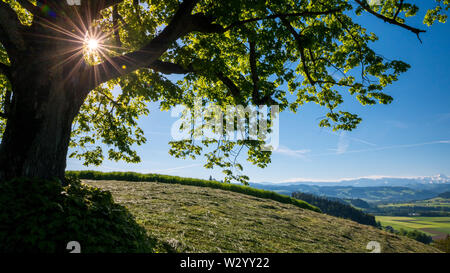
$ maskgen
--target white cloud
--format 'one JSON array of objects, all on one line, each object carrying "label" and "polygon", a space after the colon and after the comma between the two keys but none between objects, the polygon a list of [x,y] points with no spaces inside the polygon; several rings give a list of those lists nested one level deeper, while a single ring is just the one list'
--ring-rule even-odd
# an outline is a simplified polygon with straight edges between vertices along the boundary
[{"label": "white cloud", "polygon": [[305,149],[297,150],[293,150],[285,146],[281,145],[273,152],[276,153],[297,158],[301,158],[305,159],[307,154],[308,154],[312,151],[311,150]]},{"label": "white cloud", "polygon": [[388,146],[381,147],[368,149],[358,150],[348,151],[345,153],[359,153],[364,152],[379,151],[392,149],[403,148],[409,148],[425,146],[429,145],[442,144],[450,144],[450,140],[442,140],[438,141],[435,141],[427,142],[412,144],[404,144]]},{"label": "white cloud", "polygon": [[[354,150],[346,150],[343,152],[337,154],[344,154],[359,153],[370,152],[388,150],[392,149],[420,147],[423,146],[441,144],[450,144],[450,140],[440,140],[438,141],[433,141],[420,143],[410,144],[404,144],[387,146],[370,148],[366,149]],[[313,154],[309,156],[327,156],[332,155],[337,153],[324,153],[322,154]]]},{"label": "white cloud", "polygon": [[[338,133],[331,131],[326,130],[325,132],[332,135],[337,136],[339,136],[340,140],[341,138],[345,138],[352,141],[357,142],[370,146],[377,146],[377,144],[372,143],[368,141],[358,138],[349,136],[346,132],[342,132],[338,134]],[[344,140],[342,143],[343,144],[345,144]],[[342,147],[343,149],[343,146]]]},{"label": "white cloud", "polygon": [[340,133],[338,143],[337,147],[336,152],[338,154],[342,154],[346,152],[349,147],[350,143],[350,141],[346,136],[346,132],[341,132],[341,135]]},{"label": "white cloud", "polygon": [[388,120],[384,122],[391,126],[397,128],[402,129],[406,129],[410,126],[404,122],[396,120]]}]

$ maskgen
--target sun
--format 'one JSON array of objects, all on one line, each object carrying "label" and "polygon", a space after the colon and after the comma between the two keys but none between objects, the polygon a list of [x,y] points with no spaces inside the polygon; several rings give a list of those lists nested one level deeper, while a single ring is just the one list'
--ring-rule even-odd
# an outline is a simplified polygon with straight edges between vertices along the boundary
[{"label": "sun", "polygon": [[103,46],[100,39],[96,37],[87,37],[84,41],[84,55],[86,59],[86,60],[90,60],[88,61],[93,64],[99,62],[101,59],[102,54]]},{"label": "sun", "polygon": [[86,47],[87,45],[87,47],[90,51],[94,51],[98,49],[99,45],[99,44],[98,40],[94,39],[89,39],[87,42]]},{"label": "sun", "polygon": [[82,49],[83,54],[86,61],[91,64],[95,64],[101,62],[105,56],[105,52],[108,51],[107,45],[105,45],[105,41],[106,35],[101,33],[91,32],[86,32],[84,36],[83,42]]}]

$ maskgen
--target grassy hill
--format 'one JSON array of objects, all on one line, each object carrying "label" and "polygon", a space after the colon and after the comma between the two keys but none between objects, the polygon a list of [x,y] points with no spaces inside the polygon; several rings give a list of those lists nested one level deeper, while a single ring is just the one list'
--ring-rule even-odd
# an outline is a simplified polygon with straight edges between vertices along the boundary
[{"label": "grassy hill", "polygon": [[369,226],[361,225],[354,222],[330,216],[294,205],[222,189],[179,184],[148,182],[98,181],[84,180],[85,183],[110,191],[116,202],[126,206],[149,233],[160,241],[161,251],[189,252],[368,252],[365,247],[369,241],[379,241],[383,252],[433,252],[438,251],[431,247],[401,236],[394,235]]}]

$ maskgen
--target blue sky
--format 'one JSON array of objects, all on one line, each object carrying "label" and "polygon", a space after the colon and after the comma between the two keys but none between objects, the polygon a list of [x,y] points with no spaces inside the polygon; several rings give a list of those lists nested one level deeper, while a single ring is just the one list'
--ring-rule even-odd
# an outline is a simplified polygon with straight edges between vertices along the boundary
[{"label": "blue sky", "polygon": [[[421,36],[423,43],[419,42],[415,35],[395,26],[386,24],[372,17],[366,16],[357,19],[367,27],[368,31],[375,32],[381,39],[371,46],[379,53],[389,59],[399,59],[409,63],[412,67],[408,72],[402,75],[397,83],[388,87],[385,92],[394,97],[394,101],[391,105],[361,106],[354,98],[347,99],[344,105],[345,110],[359,114],[364,120],[357,129],[351,132],[337,133],[318,127],[319,119],[325,114],[324,110],[313,104],[306,105],[295,114],[288,112],[283,112],[280,117],[280,147],[273,155],[271,164],[263,170],[249,164],[244,164],[244,172],[250,176],[251,181],[277,182],[303,179],[326,180],[367,176],[427,176],[441,173],[450,175],[450,73],[450,25],[436,24]],[[68,159],[68,170],[92,169],[106,171],[124,171],[149,172],[207,179],[210,175],[221,180],[222,175],[220,169],[208,170],[201,167],[205,162],[203,158],[196,160],[181,160],[168,155],[171,125],[178,119],[170,116],[170,112],[161,112],[156,102],[149,105],[150,116],[141,118],[140,123],[148,140],[146,144],[136,148],[143,161],[138,164],[106,161],[99,167],[84,167],[79,160]],[[413,24],[425,28],[417,19]],[[245,154],[240,159],[245,163]]]}]

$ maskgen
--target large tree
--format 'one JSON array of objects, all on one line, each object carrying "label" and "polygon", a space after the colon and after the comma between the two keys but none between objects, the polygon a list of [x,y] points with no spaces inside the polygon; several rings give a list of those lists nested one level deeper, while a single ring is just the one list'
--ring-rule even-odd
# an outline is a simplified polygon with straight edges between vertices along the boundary
[{"label": "large tree", "polygon": [[[280,105],[281,109],[295,111],[304,103],[311,102],[321,105],[328,111],[319,125],[351,131],[361,120],[357,115],[344,111],[342,92],[348,92],[363,104],[390,103],[393,98],[382,91],[410,67],[404,62],[386,59],[371,49],[369,44],[378,38],[355,21],[359,15],[373,16],[395,27],[415,34],[419,39],[424,30],[407,24],[408,17],[424,16],[423,22],[429,26],[436,21],[445,22],[449,0],[430,1],[422,11],[413,1],[395,0],[366,1],[362,0],[223,0],[86,0],[76,1],[54,0],[1,0],[0,5],[0,88],[1,99],[0,128],[2,141],[0,148],[0,180],[19,176],[64,178],[68,146],[74,147],[73,157],[84,159],[86,164],[100,164],[104,156],[101,141],[109,147],[107,154],[110,159],[136,162],[140,159],[131,146],[145,142],[142,130],[137,127],[137,118],[148,113],[146,106],[149,101],[159,101],[164,110],[181,103],[192,104],[195,97],[202,97],[203,103],[212,102],[223,107],[228,104]],[[233,148],[247,146],[250,161],[264,167],[270,160],[270,152],[261,151],[258,141],[235,141],[217,139],[196,143],[192,140],[174,141],[170,153],[179,157],[200,155],[204,146],[215,146],[207,155],[207,167],[221,166],[231,178],[245,179],[245,176],[232,176],[231,168],[242,168],[234,160],[223,160],[235,155]],[[168,80],[166,74],[179,74],[185,76],[178,83]],[[121,94],[115,95],[111,92],[115,86],[120,86]]]}]

